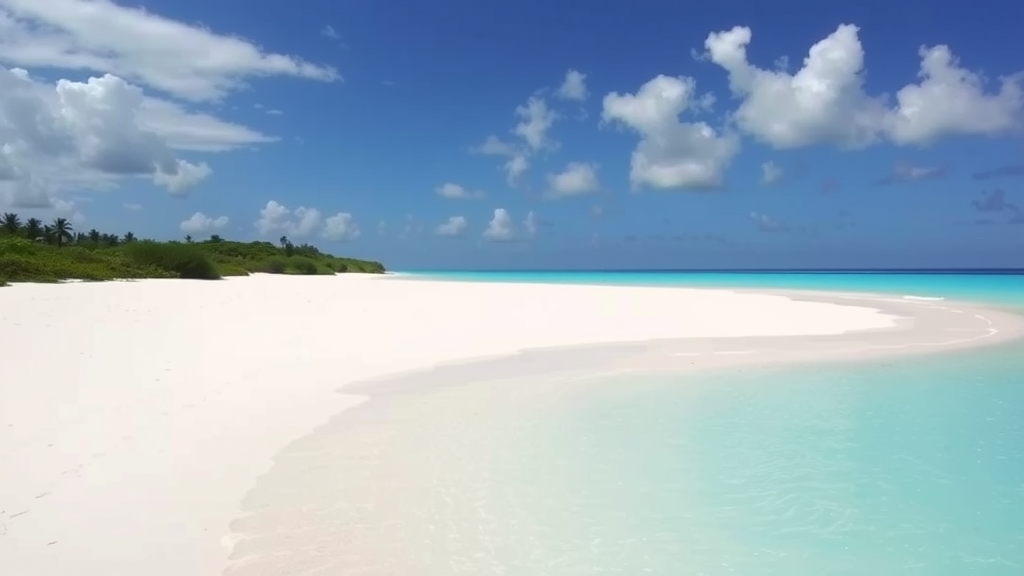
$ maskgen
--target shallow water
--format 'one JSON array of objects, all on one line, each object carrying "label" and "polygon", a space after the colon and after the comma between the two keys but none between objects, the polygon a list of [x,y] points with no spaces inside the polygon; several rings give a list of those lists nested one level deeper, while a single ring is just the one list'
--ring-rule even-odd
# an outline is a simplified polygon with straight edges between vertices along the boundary
[{"label": "shallow water", "polygon": [[753,272],[689,272],[667,271],[608,272],[594,271],[510,271],[488,272],[447,272],[426,271],[406,273],[409,277],[478,282],[496,282],[705,287],[740,288],[763,288],[854,291],[901,294],[985,302],[994,304],[1024,307],[1024,272],[983,273],[857,272],[844,273],[828,272],[775,273]]},{"label": "shallow water", "polygon": [[846,365],[826,364],[693,373],[683,376],[637,375],[566,381],[554,375],[422,388],[405,386],[386,390],[288,448],[243,504],[248,514],[233,529],[251,538],[237,545],[234,558],[256,560],[238,573],[307,573],[560,576],[593,574],[845,576],[916,574],[931,576],[1021,576],[1024,566],[1024,340],[996,347]]}]

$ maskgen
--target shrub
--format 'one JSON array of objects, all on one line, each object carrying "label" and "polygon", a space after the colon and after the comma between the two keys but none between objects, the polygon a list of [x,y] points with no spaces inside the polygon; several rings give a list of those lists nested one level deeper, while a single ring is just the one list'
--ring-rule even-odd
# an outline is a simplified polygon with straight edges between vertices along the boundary
[{"label": "shrub", "polygon": [[138,265],[154,267],[176,275],[180,278],[195,279],[220,279],[221,277],[216,267],[207,254],[193,245],[174,242],[160,243],[152,241],[141,241],[124,245],[122,249],[130,261]]},{"label": "shrub", "polygon": [[289,258],[289,268],[295,271],[299,274],[310,275],[314,275],[318,273],[318,268],[316,263],[311,259],[301,256],[293,256]]},{"label": "shrub", "polygon": [[279,256],[275,256],[266,259],[259,265],[257,271],[272,274],[284,274],[287,270],[288,264],[286,258]]},{"label": "shrub", "polygon": [[148,266],[134,264],[118,251],[110,250],[96,251],[74,246],[60,248],[23,240],[7,240],[0,241],[0,275],[9,281],[46,282],[56,282],[63,279],[101,280],[155,277],[172,277],[167,272]]},{"label": "shrub", "polygon": [[226,262],[228,263],[221,262],[217,262],[216,267],[219,273],[223,277],[236,276],[247,276],[251,273],[243,266],[236,263]]}]

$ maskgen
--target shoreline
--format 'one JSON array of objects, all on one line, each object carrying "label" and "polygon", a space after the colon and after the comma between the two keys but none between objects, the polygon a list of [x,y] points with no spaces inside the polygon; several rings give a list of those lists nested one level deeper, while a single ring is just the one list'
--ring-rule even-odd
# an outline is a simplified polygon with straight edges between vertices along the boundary
[{"label": "shoreline", "polygon": [[[413,573],[418,560],[406,556],[401,531],[387,530],[387,526],[404,525],[391,499],[425,487],[408,474],[431,461],[413,447],[393,447],[385,428],[428,431],[434,422],[456,436],[492,411],[495,403],[525,416],[549,402],[585,401],[595,389],[623,394],[665,384],[651,376],[669,375],[680,378],[681,387],[699,383],[687,378],[700,374],[784,370],[829,364],[841,367],[866,362],[883,362],[939,353],[970,354],[970,350],[1013,344],[1024,338],[1024,315],[991,310],[968,303],[906,300],[877,295],[844,293],[856,305],[877,305],[882,313],[925,311],[908,323],[829,336],[664,339],[641,342],[578,345],[526,350],[497,358],[467,360],[351,384],[338,392],[348,395],[361,394],[366,401],[345,411],[282,450],[243,501],[243,512],[232,524],[234,546],[228,575],[290,574],[297,565],[312,570],[353,565],[366,574]],[[933,333],[938,324],[966,316],[974,326],[957,326],[952,333]],[[393,469],[395,452],[422,462]],[[289,545],[281,536],[301,529],[303,546]],[[801,297],[823,299],[835,298],[820,292],[801,292]],[[353,474],[354,461],[370,470]],[[479,510],[481,523],[491,515]],[[318,470],[315,480],[308,475],[313,468]],[[406,496],[413,507],[422,503]],[[290,488],[302,484],[301,494]]]},{"label": "shoreline", "polygon": [[[378,277],[253,277],[222,281],[150,280],[110,284],[14,285],[0,293],[0,320],[12,329],[0,344],[11,371],[0,408],[0,519],[0,571],[29,575],[96,571],[108,574],[217,574],[225,567],[230,546],[240,541],[227,530],[240,513],[239,503],[290,444],[349,412],[369,385],[379,394],[381,381],[461,369],[474,379],[474,366],[489,362],[489,370],[530,357],[534,369],[545,371],[597,360],[596,369],[686,369],[698,356],[670,356],[666,352],[699,353],[721,367],[749,365],[750,355],[715,354],[719,345],[809,342],[826,347],[830,339],[884,339],[902,334],[891,302],[834,303],[838,295],[820,292],[821,301],[792,300],[780,291],[691,288],[466,283],[430,281],[385,282]],[[996,338],[1024,335],[1021,316],[982,308],[1002,324]],[[935,303],[899,302],[908,313]],[[172,559],[154,567],[155,554]]]},{"label": "shoreline", "polygon": [[[948,318],[962,317],[974,327],[940,327],[933,314],[923,327],[913,327],[914,318],[899,317],[895,325],[848,331],[842,334],[745,337],[685,337],[613,342],[591,342],[551,347],[533,347],[492,357],[463,359],[349,383],[337,391],[344,394],[358,394],[370,400],[376,394],[406,387],[406,381],[433,377],[457,385],[496,379],[481,374],[509,370],[516,373],[509,380],[535,374],[515,370],[515,365],[534,361],[536,374],[579,372],[579,379],[601,378],[611,373],[629,372],[643,374],[725,370],[737,367],[765,367],[853,363],[943,353],[964,353],[976,348],[1005,345],[1024,339],[1024,311],[969,302],[933,299],[907,299],[884,294],[836,291],[735,289],[737,293],[778,296],[806,301],[834,303],[838,300],[850,301],[846,305],[865,308],[872,307],[885,315],[898,316],[911,310],[939,311]],[[926,337],[947,332],[957,334],[950,339]],[[432,384],[419,382],[413,387],[427,389]],[[581,364],[588,366],[587,370],[578,370]]]}]

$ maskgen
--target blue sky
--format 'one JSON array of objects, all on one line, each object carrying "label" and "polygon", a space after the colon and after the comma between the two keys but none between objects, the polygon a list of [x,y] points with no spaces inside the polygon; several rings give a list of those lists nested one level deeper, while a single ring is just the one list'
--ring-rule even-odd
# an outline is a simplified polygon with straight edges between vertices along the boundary
[{"label": "blue sky", "polygon": [[[70,144],[54,147],[23,122],[26,101],[0,107],[0,139],[8,143],[13,176],[4,180],[0,162],[0,210],[43,216],[72,215],[81,227],[163,238],[220,234],[229,238],[309,241],[331,252],[381,260],[393,269],[474,268],[1024,267],[1024,94],[1024,42],[1018,39],[1024,4],[1000,1],[977,11],[970,3],[850,2],[840,10],[809,2],[731,2],[697,8],[688,3],[560,0],[473,1],[352,0],[290,7],[281,2],[144,1],[145,13],[111,2],[0,0],[0,66],[27,71],[4,80],[39,92],[40,109],[53,113]],[[115,76],[77,90],[68,87],[108,73]],[[810,69],[800,71],[814,45]]]}]

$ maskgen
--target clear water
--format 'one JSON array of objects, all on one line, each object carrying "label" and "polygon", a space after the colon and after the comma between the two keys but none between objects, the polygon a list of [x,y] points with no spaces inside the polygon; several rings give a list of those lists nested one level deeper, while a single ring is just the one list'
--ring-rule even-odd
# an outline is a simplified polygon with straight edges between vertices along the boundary
[{"label": "clear water", "polygon": [[[685,576],[890,576],[1024,576],[1024,342],[957,353],[847,365],[823,365],[668,376],[618,377],[561,383],[555,380],[503,381],[385,393],[296,444],[282,456],[248,505],[250,526],[271,526],[274,533],[309,532],[310,525],[323,525],[329,508],[331,532],[322,540],[307,536],[308,565],[341,573],[446,575],[450,574],[548,576],[607,574]],[[873,290],[1020,305],[1021,277],[975,276],[860,277],[797,277],[740,275],[699,277],[682,277],[684,284]],[[302,496],[288,493],[289,514],[275,507],[273,487],[303,487]],[[544,280],[596,283],[600,276],[576,274]],[[508,274],[463,276],[465,280],[509,279]],[[619,278],[613,283],[652,283],[652,278]],[[681,282],[657,275],[660,284]]]},{"label": "clear water", "polygon": [[745,288],[780,288],[822,290],[838,289],[851,291],[892,293],[979,301],[1024,307],[1024,273],[869,273],[865,272],[845,273],[676,272],[672,271],[626,272],[556,271],[448,272],[425,271],[405,273],[420,278],[432,278],[443,280],[494,282],[592,284]]}]

